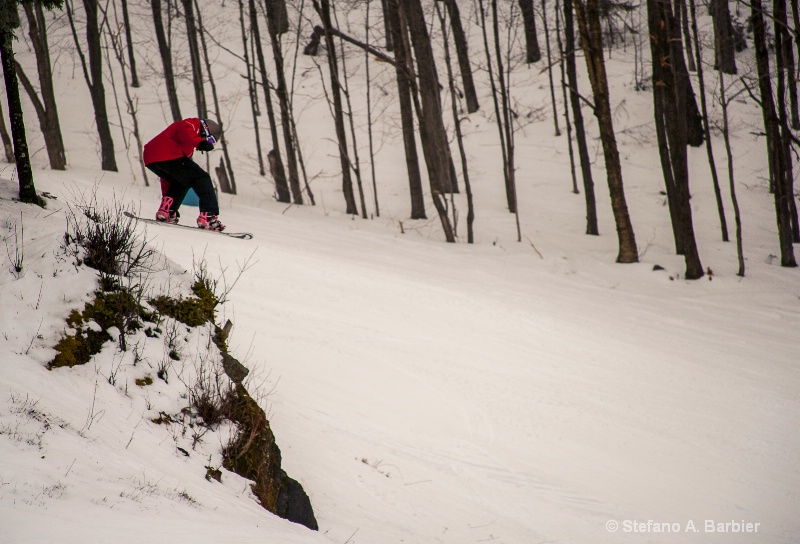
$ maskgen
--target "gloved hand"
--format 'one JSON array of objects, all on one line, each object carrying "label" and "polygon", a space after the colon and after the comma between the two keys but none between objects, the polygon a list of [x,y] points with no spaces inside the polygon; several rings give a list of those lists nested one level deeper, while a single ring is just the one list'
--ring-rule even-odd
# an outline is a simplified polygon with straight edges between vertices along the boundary
[{"label": "gloved hand", "polygon": [[198,150],[202,152],[209,152],[213,150],[214,148],[213,144],[207,140],[202,140],[197,146],[197,150]]}]

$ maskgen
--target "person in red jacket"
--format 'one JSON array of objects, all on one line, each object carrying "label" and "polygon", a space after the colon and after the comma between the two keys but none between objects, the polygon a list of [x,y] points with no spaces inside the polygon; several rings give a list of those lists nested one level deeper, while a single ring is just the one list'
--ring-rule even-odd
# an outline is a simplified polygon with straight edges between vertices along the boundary
[{"label": "person in red jacket", "polygon": [[156,215],[156,221],[177,224],[180,216],[178,210],[190,187],[198,194],[200,214],[197,219],[197,226],[209,230],[222,231],[226,227],[218,220],[219,210],[218,202],[211,178],[208,173],[192,160],[195,149],[205,152],[212,151],[222,132],[220,124],[213,120],[203,120],[196,118],[187,118],[173,123],[143,146],[143,161],[146,167],[161,178],[162,200]]}]

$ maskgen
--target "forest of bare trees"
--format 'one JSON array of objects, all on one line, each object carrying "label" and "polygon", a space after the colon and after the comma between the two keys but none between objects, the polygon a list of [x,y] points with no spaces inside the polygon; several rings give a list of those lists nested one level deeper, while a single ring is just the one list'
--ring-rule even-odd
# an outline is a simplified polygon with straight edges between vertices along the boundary
[{"label": "forest of bare trees", "polygon": [[[20,0],[1,3],[0,40],[5,87],[5,103],[0,125],[7,160],[16,162],[21,200],[42,205],[35,188],[25,132],[41,131],[51,170],[69,168],[70,145],[62,137],[49,28],[60,28],[72,40],[58,45],[71,48],[91,100],[100,169],[117,172],[121,147],[132,162],[140,162],[142,139],[137,98],[129,91],[142,86],[142,66],[155,72],[165,117],[172,122],[186,115],[225,119],[217,80],[237,78],[247,102],[252,148],[232,159],[225,141],[216,179],[221,192],[237,193],[236,173],[247,160],[271,185],[273,199],[291,205],[317,205],[312,188],[315,172],[300,125],[299,78],[315,79],[330,114],[330,124],[319,123],[314,136],[335,142],[344,212],[366,219],[380,215],[380,181],[376,175],[376,129],[387,130],[382,98],[398,109],[409,219],[424,219],[432,205],[445,241],[457,243],[461,215],[455,195],[466,192],[467,242],[473,242],[475,211],[463,126],[477,114],[491,120],[495,127],[498,170],[493,178],[504,188],[508,213],[514,215],[518,241],[522,241],[517,179],[528,174],[518,166],[517,135],[531,122],[519,112],[519,97],[528,91],[516,84],[518,73],[536,73],[551,102],[544,110],[556,127],[553,138],[567,139],[572,186],[566,195],[582,192],[586,235],[608,235],[599,229],[595,183],[605,177],[619,246],[618,263],[639,262],[640,251],[625,192],[625,165],[618,146],[613,93],[606,64],[615,51],[632,49],[637,93],[648,93],[652,101],[652,130],[658,145],[667,213],[671,222],[675,253],[685,258],[685,279],[698,279],[706,273],[695,231],[695,213],[718,215],[722,240],[728,242],[728,221],[733,213],[740,275],[745,275],[741,222],[735,188],[735,160],[729,143],[729,106],[736,97],[747,97],[759,106],[764,123],[752,129],[767,159],[781,266],[797,267],[794,249],[800,238],[794,177],[800,118],[797,94],[800,17],[797,2],[748,0],[731,3],[726,0],[648,0],[642,3],[608,0],[223,0],[222,5],[239,34],[236,40],[221,40],[215,30],[221,23],[207,4],[191,0]],[[717,209],[699,210],[692,206],[689,150],[705,146]],[[15,49],[22,44],[34,53],[36,74],[15,61]],[[236,75],[221,72],[214,62],[222,52],[238,60]],[[368,93],[356,97],[350,77],[363,65]],[[157,55],[146,59],[134,35],[149,35]],[[391,85],[372,83],[377,65],[390,75]],[[366,130],[356,126],[355,106],[366,108]],[[316,69],[297,74],[300,58],[311,59]],[[726,160],[717,164],[711,143],[726,149]],[[115,123],[129,127],[123,140],[113,138]],[[722,122],[710,123],[709,110],[721,106]],[[35,112],[37,119],[23,119],[23,110]],[[24,109],[20,88],[32,106]]]}]

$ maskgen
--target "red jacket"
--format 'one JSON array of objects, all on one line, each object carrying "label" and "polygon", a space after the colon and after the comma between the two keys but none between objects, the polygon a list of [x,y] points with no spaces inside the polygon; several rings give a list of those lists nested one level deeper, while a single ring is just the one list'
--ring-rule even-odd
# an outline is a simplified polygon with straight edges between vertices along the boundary
[{"label": "red jacket", "polygon": [[152,163],[177,159],[185,157],[192,157],[197,145],[203,140],[200,134],[200,120],[196,118],[189,118],[173,123],[152,139],[144,146],[143,155],[143,161],[146,166]]}]

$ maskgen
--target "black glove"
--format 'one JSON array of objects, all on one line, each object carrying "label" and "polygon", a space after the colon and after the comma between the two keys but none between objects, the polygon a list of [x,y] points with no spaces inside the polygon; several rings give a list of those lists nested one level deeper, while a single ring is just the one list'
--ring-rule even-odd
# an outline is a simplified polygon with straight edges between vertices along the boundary
[{"label": "black glove", "polygon": [[201,151],[202,152],[209,152],[213,150],[214,148],[213,144],[211,143],[207,140],[202,140],[197,146],[197,150]]}]

